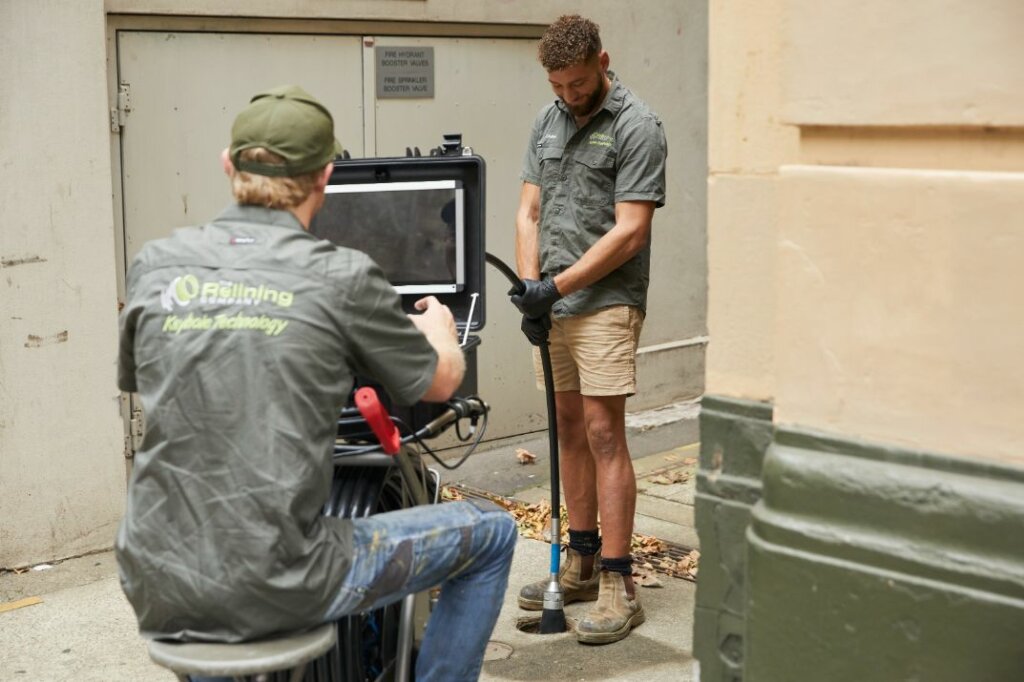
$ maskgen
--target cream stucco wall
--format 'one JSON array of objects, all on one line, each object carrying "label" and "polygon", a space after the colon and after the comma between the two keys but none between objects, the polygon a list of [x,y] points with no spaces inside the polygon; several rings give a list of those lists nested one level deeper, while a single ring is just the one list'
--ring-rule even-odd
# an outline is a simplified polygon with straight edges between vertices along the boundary
[{"label": "cream stucco wall", "polygon": [[108,128],[115,66],[108,44],[108,17],[148,28],[174,26],[183,16],[201,29],[265,30],[284,21],[302,23],[302,30],[317,30],[318,22],[363,21],[446,22],[439,34],[475,35],[484,26],[542,26],[560,13],[580,11],[597,20],[616,69],[663,116],[670,137],[669,206],[659,212],[655,237],[655,272],[649,316],[651,322],[640,363],[642,375],[652,378],[647,400],[696,396],[702,388],[704,318],[705,103],[706,3],[660,0],[639,6],[608,0],[586,2],[437,0],[222,0],[11,0],[0,3],[0,201],[5,210],[0,237],[0,468],[0,567],[64,557],[110,546],[124,503],[123,425],[115,382],[117,292],[116,231],[120,228],[116,171],[117,141]]},{"label": "cream stucco wall", "polygon": [[868,439],[947,453],[1024,462],[1024,358],[1024,322],[1017,293],[1024,291],[1024,174],[892,169],[791,166],[783,170],[782,231],[780,235],[777,420]]},{"label": "cream stucco wall", "polygon": [[708,198],[708,323],[710,339],[707,356],[706,392],[771,402],[775,394],[775,342],[773,336],[776,308],[779,166],[798,159],[798,129],[782,123],[778,115],[782,107],[781,45],[778,39],[784,18],[785,0],[751,0],[744,2],[710,1],[709,39]]},{"label": "cream stucco wall", "polygon": [[125,473],[122,426],[115,377],[117,307],[111,179],[102,1],[77,2],[0,2],[0,185],[0,204],[3,208],[0,241],[0,566],[79,553],[110,545],[123,504]]},{"label": "cream stucco wall", "polygon": [[873,0],[855,6],[790,0],[781,41],[787,47],[783,64],[786,121],[802,127],[803,158],[845,164],[784,167],[779,270],[776,420],[855,436],[955,454],[1024,463],[1024,360],[1018,354],[1024,340],[1024,321],[1017,312],[1015,292],[1024,291],[1024,274],[1017,264],[1024,258],[1024,159],[1021,155],[1020,127],[1024,122],[1024,51],[1016,29],[1024,24],[1024,6],[1014,0],[891,3]]},{"label": "cream stucco wall", "polygon": [[805,125],[863,125],[992,126],[1024,124],[1024,71],[1021,67],[1020,29],[1024,24],[1024,4],[1015,0],[907,0],[900,2],[864,0],[854,3],[830,3],[817,0],[788,0],[783,44],[790,46],[786,59],[784,120]]},{"label": "cream stucco wall", "polygon": [[709,160],[709,311],[708,392],[773,401],[776,422],[942,452],[1024,464],[1024,362],[1018,351],[1024,341],[1024,320],[1016,311],[1015,292],[1024,291],[1024,216],[1021,203],[1024,174],[1024,55],[1017,29],[1024,24],[1024,6],[1015,0],[824,3],[814,0],[711,2]]}]

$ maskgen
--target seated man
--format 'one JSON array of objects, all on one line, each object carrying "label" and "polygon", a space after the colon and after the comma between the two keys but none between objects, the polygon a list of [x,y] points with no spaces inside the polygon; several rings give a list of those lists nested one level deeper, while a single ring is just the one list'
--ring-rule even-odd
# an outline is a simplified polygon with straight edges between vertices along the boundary
[{"label": "seated man", "polygon": [[447,400],[461,382],[465,366],[450,311],[431,296],[416,303],[421,314],[408,316],[379,268],[365,254],[321,241],[306,231],[321,205],[338,147],[330,112],[304,90],[290,85],[257,95],[237,117],[222,162],[237,202],[209,224],[176,230],[172,236],[148,243],[133,262],[127,277],[127,302],[121,315],[119,387],[140,394],[148,427],[132,471],[126,512],[116,543],[122,586],[137,615],[141,632],[147,638],[237,642],[305,628],[379,606],[442,583],[417,662],[416,680],[477,680],[485,647],[500,609],[516,536],[514,520],[501,509],[464,502],[410,509],[354,520],[324,518],[320,513],[330,491],[337,414],[350,393],[354,374],[374,378],[400,403]]}]

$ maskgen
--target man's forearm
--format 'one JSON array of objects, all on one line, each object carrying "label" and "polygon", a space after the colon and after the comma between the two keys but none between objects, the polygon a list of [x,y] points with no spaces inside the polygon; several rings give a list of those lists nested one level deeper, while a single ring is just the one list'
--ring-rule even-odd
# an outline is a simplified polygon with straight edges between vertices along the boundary
[{"label": "man's forearm", "polygon": [[540,274],[539,253],[539,187],[524,182],[515,221],[515,243],[516,269],[521,279],[539,279]]},{"label": "man's forearm", "polygon": [[438,356],[438,360],[432,384],[423,396],[421,400],[430,401],[444,401],[451,397],[458,388],[462,381],[465,373],[465,358],[457,339],[453,337],[444,330],[431,330],[426,333],[426,337]]},{"label": "man's forearm", "polygon": [[623,235],[612,229],[584,254],[582,258],[565,269],[555,277],[555,285],[562,296],[567,296],[573,292],[581,290],[599,281],[634,256],[647,244],[646,238],[639,240],[635,236]]},{"label": "man's forearm", "polygon": [[465,361],[458,343],[458,333],[450,310],[434,297],[429,296],[416,301],[415,306],[422,314],[409,316],[410,320],[423,335],[436,353],[438,358],[431,385],[420,399],[427,401],[445,401],[451,396],[461,383],[465,372]]},{"label": "man's forearm", "polygon": [[591,285],[614,271],[632,258],[647,245],[649,234],[649,224],[645,227],[617,225],[607,233],[585,252],[579,260],[554,278],[555,284],[560,294],[565,296]]},{"label": "man's forearm", "polygon": [[519,275],[522,279],[539,279],[540,270],[539,261],[538,227],[536,222],[529,222],[517,218],[515,251],[516,257],[516,268]]}]

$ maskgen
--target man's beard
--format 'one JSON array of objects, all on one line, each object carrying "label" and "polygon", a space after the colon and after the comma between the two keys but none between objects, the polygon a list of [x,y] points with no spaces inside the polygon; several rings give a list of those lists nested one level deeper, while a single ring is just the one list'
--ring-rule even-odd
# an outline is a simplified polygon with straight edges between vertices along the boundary
[{"label": "man's beard", "polygon": [[604,75],[602,73],[599,80],[599,87],[590,96],[584,104],[580,105],[567,105],[573,115],[578,118],[583,118],[588,117],[594,113],[601,104],[607,92]]}]

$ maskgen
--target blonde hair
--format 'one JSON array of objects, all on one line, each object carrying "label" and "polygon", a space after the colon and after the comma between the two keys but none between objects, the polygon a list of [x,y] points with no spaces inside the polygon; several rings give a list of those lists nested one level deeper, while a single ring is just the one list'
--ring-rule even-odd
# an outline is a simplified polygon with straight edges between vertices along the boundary
[{"label": "blonde hair", "polygon": [[[323,168],[308,173],[292,177],[274,177],[236,170],[231,176],[232,195],[239,204],[256,205],[272,209],[286,210],[299,206],[311,193]],[[256,147],[241,151],[239,155],[240,160],[251,161],[268,164],[285,164],[284,158],[261,147]]]},{"label": "blonde hair", "polygon": [[539,60],[547,72],[557,71],[589,62],[601,52],[602,48],[598,24],[579,15],[563,15],[554,21],[545,31],[538,44],[538,54]]}]

